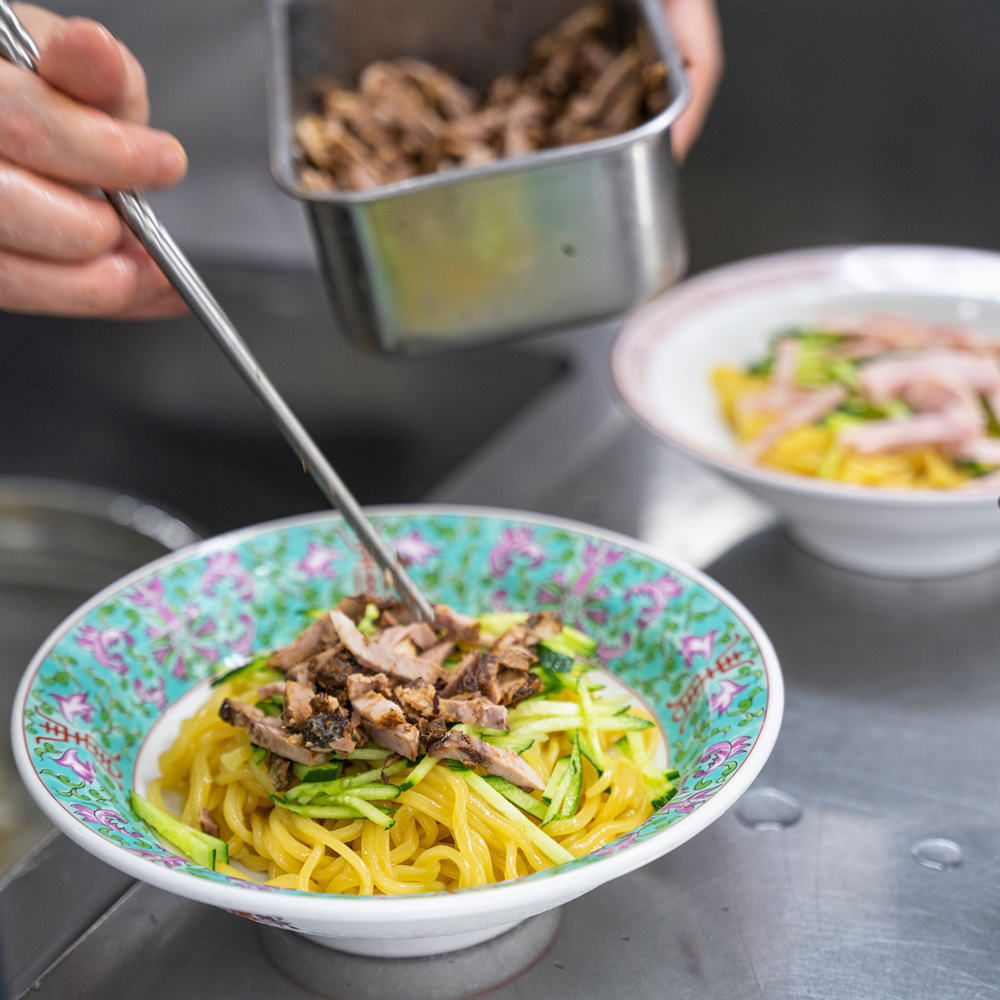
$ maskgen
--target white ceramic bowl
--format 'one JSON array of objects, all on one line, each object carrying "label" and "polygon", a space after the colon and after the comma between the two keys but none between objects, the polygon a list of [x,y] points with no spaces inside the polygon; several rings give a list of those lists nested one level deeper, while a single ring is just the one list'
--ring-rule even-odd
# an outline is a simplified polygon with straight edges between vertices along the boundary
[{"label": "white ceramic bowl", "polygon": [[681,776],[678,795],[635,831],[592,854],[552,870],[491,886],[406,897],[317,894],[264,886],[200,868],[158,841],[129,808],[130,790],[143,791],[179,724],[207,696],[209,680],[219,668],[287,643],[301,628],[303,610],[332,606],[341,596],[377,587],[378,575],[338,516],[325,513],[250,528],[204,542],[145,566],[98,595],[68,618],[41,647],[20,684],[13,709],[12,736],[17,764],[31,794],[56,827],[106,863],[170,892],[221,907],[270,925],[289,928],[356,954],[407,956],[442,953],[485,941],[532,915],[551,909],[676,848],[724,813],[749,786],[774,746],[783,710],[783,681],[773,648],[757,622],[735,598],[697,570],[668,560],[640,542],[576,523],[522,513],[425,505],[370,511],[382,534],[409,560],[412,575],[427,595],[470,612],[509,608],[550,608],[594,635],[604,668],[640,695],[657,716]]},{"label": "white ceramic bowl", "polygon": [[639,420],[671,444],[730,478],[778,510],[792,535],[804,548],[832,563],[873,574],[903,577],[934,577],[972,571],[1000,561],[1000,515],[995,494],[955,491],[882,489],[821,480],[755,466],[740,456],[734,436],[723,420],[709,374],[719,364],[742,364],[761,358],[771,335],[782,328],[808,324],[830,314],[894,313],[922,320],[969,323],[985,335],[1000,336],[1000,254],[955,248],[914,246],[864,246],[800,251],[752,259],[704,273],[657,298],[630,318],[615,341],[611,359],[612,377],[622,400]]}]

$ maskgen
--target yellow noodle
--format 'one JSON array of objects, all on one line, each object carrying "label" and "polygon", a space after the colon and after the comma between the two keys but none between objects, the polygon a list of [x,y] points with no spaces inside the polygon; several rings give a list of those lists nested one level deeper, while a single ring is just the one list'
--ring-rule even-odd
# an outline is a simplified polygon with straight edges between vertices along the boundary
[{"label": "yellow noodle", "polygon": [[[183,820],[196,827],[201,807],[209,808],[229,846],[231,860],[266,877],[268,885],[332,893],[405,894],[463,888],[521,876],[553,866],[519,828],[470,791],[467,781],[446,767],[435,767],[417,787],[401,794],[394,802],[395,824],[389,831],[364,819],[317,821],[285,810],[270,799],[275,792],[266,768],[255,762],[246,731],[233,729],[216,715],[224,696],[253,701],[255,684],[226,683],[214,691],[209,702],[182,724],[179,739],[161,758],[161,776],[147,792],[156,805],[166,790],[181,796]],[[601,776],[585,761],[582,795],[576,816],[550,823],[545,830],[576,857],[605,844],[643,822],[650,813],[641,769],[612,747],[619,733],[600,731],[599,740],[609,763]],[[537,742],[522,756],[547,781],[556,762],[573,750],[567,733],[553,733]],[[642,734],[648,753],[656,749],[657,729]],[[368,764],[351,763],[344,775],[365,773]],[[217,870],[236,876],[239,871],[226,864]],[[559,700],[577,701],[571,691]],[[639,709],[631,714],[649,717]]]}]

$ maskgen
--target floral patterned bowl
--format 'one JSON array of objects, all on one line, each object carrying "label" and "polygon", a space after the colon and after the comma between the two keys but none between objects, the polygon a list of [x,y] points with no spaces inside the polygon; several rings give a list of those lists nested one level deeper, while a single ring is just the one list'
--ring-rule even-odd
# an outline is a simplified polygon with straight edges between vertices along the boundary
[{"label": "floral patterned bowl", "polygon": [[198,867],[160,843],[129,808],[130,789],[144,790],[155,745],[166,746],[163,733],[196,707],[214,673],[291,639],[303,622],[300,611],[330,606],[345,594],[377,590],[378,574],[338,515],[323,513],[253,527],[201,543],[142,568],[93,598],[58,628],[37,653],[18,688],[11,725],[19,772],[34,798],[56,826],[102,861],[156,886],[270,924],[318,937],[343,950],[388,956],[441,953],[474,944],[651,861],[683,843],[723,814],[752,782],[774,745],[782,717],[783,685],[777,658],[762,628],[738,601],[699,571],[670,562],[637,541],[572,522],[513,512],[438,505],[373,509],[372,519],[410,565],[415,580],[429,596],[471,613],[493,609],[552,608],[597,638],[602,664],[656,711],[681,780],[678,795],[638,829],[600,850],[552,870],[490,886],[410,897],[326,895],[263,886]]}]

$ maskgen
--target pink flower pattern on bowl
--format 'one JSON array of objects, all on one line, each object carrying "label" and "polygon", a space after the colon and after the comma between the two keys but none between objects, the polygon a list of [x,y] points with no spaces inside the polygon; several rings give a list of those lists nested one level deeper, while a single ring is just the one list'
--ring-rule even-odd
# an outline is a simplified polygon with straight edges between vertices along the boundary
[{"label": "pink flower pattern on bowl", "polygon": [[[358,573],[370,577],[356,545],[333,514],[293,520],[227,536],[166,558],[97,598],[57,633],[28,676],[20,738],[33,773],[52,800],[90,830],[140,857],[203,879],[247,886],[247,881],[203,869],[165,847],[131,811],[129,800],[135,756],[143,738],[159,715],[194,686],[233,664],[289,641],[300,630],[304,612],[329,606],[353,590]],[[669,747],[672,766],[681,772],[678,795],[633,833],[563,868],[586,866],[656,836],[710,800],[747,757],[760,733],[768,703],[768,678],[758,646],[740,617],[696,580],[621,541],[616,545],[580,526],[499,513],[422,513],[403,510],[378,514],[374,520],[389,542],[406,555],[417,582],[429,596],[471,613],[497,608],[552,608],[596,638],[603,665],[642,697],[658,716]],[[527,877],[548,878],[560,868]],[[253,885],[263,891],[299,892]]]}]

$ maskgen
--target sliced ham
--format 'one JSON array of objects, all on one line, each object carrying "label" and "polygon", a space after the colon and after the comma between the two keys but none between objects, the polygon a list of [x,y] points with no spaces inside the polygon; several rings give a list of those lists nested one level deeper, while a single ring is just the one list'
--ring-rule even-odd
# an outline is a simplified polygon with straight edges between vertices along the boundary
[{"label": "sliced ham", "polygon": [[953,448],[961,448],[965,443],[979,434],[981,427],[977,421],[964,415],[942,412],[917,414],[901,420],[876,420],[845,429],[840,435],[841,442],[864,454],[896,450],[902,448],[933,444]]},{"label": "sliced ham", "polygon": [[864,366],[860,369],[859,380],[864,393],[877,404],[902,394],[911,384],[927,379],[943,376],[953,379],[978,393],[987,395],[1000,389],[1000,365],[995,358],[958,350],[944,348],[925,351],[909,356],[890,357]]},{"label": "sliced ham", "polygon": [[759,435],[744,446],[745,454],[752,459],[758,459],[768,451],[786,433],[799,427],[813,423],[833,410],[847,399],[847,390],[841,385],[831,385],[815,391],[804,392],[786,409],[782,415]]},{"label": "sliced ham", "polygon": [[1000,466],[1000,438],[983,436],[964,443],[958,457],[971,461],[977,462],[984,465],[991,465]]},{"label": "sliced ham", "polygon": [[862,358],[892,351],[950,348],[980,353],[1000,353],[1000,340],[980,337],[965,330],[940,324],[928,324],[902,317],[875,314],[861,319],[829,318],[819,327],[822,331],[844,336],[849,339],[842,354],[846,357]]},{"label": "sliced ham", "polygon": [[507,731],[509,727],[506,707],[486,701],[481,695],[467,698],[438,699],[438,708],[440,717],[449,722],[468,723],[486,728]]},{"label": "sliced ham", "polygon": [[528,790],[544,790],[544,783],[538,773],[517,754],[508,749],[495,747],[471,735],[451,729],[446,736],[428,748],[428,756],[453,759],[483,767],[486,771]]},{"label": "sliced ham", "polygon": [[416,680],[434,681],[440,672],[435,665],[423,660],[387,649],[369,641],[343,613],[335,609],[329,613],[329,617],[340,640],[362,666],[405,682]]}]

